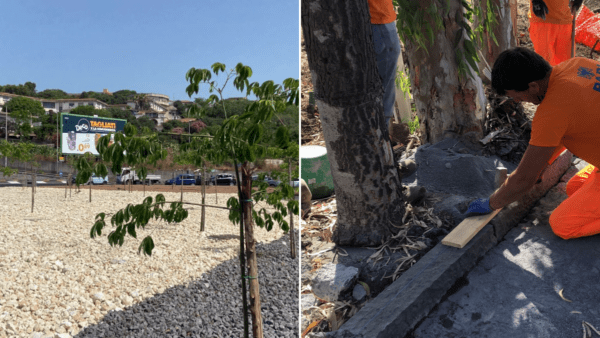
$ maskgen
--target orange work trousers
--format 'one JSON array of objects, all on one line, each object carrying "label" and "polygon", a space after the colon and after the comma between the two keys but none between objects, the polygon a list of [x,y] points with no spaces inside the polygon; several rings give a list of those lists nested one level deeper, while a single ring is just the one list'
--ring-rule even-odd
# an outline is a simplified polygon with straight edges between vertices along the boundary
[{"label": "orange work trousers", "polygon": [[564,239],[569,239],[594,235],[600,233],[600,174],[594,166],[588,165],[567,182],[566,192],[569,197],[558,206],[552,213],[550,217],[550,225],[554,233],[558,236]]},{"label": "orange work trousers", "polygon": [[535,52],[539,54],[553,66],[557,65],[571,57],[571,34],[572,24],[556,24],[537,22],[530,22],[529,32],[531,41],[533,42]]}]

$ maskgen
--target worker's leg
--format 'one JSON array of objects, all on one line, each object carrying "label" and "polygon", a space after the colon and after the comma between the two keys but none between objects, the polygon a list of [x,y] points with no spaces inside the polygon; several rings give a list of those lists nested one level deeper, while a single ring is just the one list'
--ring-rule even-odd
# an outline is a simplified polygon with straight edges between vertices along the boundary
[{"label": "worker's leg", "polygon": [[571,30],[572,24],[564,25],[554,24],[551,29],[550,36],[554,39],[553,48],[553,60],[550,62],[552,66],[556,65],[571,58]]},{"label": "worker's leg", "polygon": [[542,56],[545,60],[551,63],[554,57],[553,52],[554,40],[552,39],[550,29],[551,31],[552,24],[536,22],[530,22],[529,32],[530,34],[530,38],[534,46],[535,52]]},{"label": "worker's leg", "polygon": [[600,233],[600,176],[596,173],[588,178],[580,188],[558,206],[553,212],[550,217],[550,224],[554,233],[558,236],[564,239],[575,238],[594,235]]},{"label": "worker's leg", "polygon": [[566,192],[568,196],[572,196],[591,176],[596,174],[596,169],[593,165],[589,164],[581,170],[574,176],[569,180],[566,186]]},{"label": "worker's leg", "polygon": [[377,61],[378,71],[381,78],[384,91],[383,103],[385,120],[388,125],[390,119],[394,116],[395,90],[395,85],[396,69],[398,57],[401,50],[400,44],[395,22],[385,24],[371,24]]}]

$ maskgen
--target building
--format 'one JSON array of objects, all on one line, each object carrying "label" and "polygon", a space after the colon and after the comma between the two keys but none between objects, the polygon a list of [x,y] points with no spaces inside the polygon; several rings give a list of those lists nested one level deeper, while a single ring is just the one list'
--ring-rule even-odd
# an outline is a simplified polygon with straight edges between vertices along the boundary
[{"label": "building", "polygon": [[[56,100],[39,98],[31,97],[24,96],[24,97],[41,102],[42,106],[47,113],[67,112],[77,107],[84,106],[92,106],[96,109],[105,109],[109,107],[109,105],[99,100],[91,98],[81,99],[60,99]],[[0,93],[0,106],[4,106],[9,100],[15,97],[22,96],[8,93]]]},{"label": "building", "polygon": [[[182,118],[177,114],[177,110],[173,105],[168,96],[163,94],[150,93],[144,95],[149,106],[149,109],[138,111],[136,103],[133,99],[127,102],[127,104],[109,105],[102,101],[92,98],[78,99],[80,98],[66,99],[56,99],[58,100],[30,97],[26,97],[41,102],[42,106],[47,113],[68,112],[76,107],[85,106],[92,106],[96,109],[118,108],[122,110],[132,109],[135,117],[147,116],[159,126],[168,121]],[[8,93],[0,93],[0,107],[4,106],[4,104],[14,97],[22,96]],[[104,93],[111,94],[105,88]]]},{"label": "building", "polygon": [[181,117],[176,112],[177,110],[169,99],[169,96],[162,94],[150,93],[145,95],[146,104],[148,104],[147,109],[142,110],[138,110],[138,103],[134,100],[127,101],[127,106],[134,112],[134,116],[137,118],[144,116],[148,117],[155,122],[158,127],[167,121],[179,119]]}]

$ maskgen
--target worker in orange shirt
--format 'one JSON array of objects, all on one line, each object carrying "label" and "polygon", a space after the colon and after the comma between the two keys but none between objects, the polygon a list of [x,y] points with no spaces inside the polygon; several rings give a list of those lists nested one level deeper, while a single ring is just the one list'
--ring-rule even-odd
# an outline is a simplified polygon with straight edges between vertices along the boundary
[{"label": "worker in orange shirt", "polygon": [[487,199],[477,199],[469,205],[468,212],[476,214],[484,214],[503,207],[517,200],[533,187],[544,169],[565,147],[576,156],[591,163],[567,183],[567,193],[569,197],[554,210],[550,217],[550,224],[555,234],[565,239],[589,236],[600,233],[600,175],[596,169],[600,164],[600,69],[600,62],[591,59],[575,57],[553,67],[537,53],[525,48],[517,47],[502,52],[495,62],[492,72],[492,87],[500,95],[507,95],[517,102],[524,101],[539,105],[532,121],[531,138],[527,149],[515,172],[511,174],[500,188]]},{"label": "worker in orange shirt", "polygon": [[377,60],[378,72],[381,77],[384,91],[383,104],[386,129],[394,113],[395,105],[395,86],[396,68],[401,48],[396,26],[396,14],[391,0],[368,0],[371,18],[371,26],[372,30],[374,47]]},{"label": "worker in orange shirt", "polygon": [[581,6],[584,0],[531,0],[530,6],[530,10],[528,14],[530,25],[529,30],[530,38],[533,43],[535,51],[550,63],[551,66],[555,66],[571,57],[571,47],[573,42],[571,36],[573,21],[573,17]]}]

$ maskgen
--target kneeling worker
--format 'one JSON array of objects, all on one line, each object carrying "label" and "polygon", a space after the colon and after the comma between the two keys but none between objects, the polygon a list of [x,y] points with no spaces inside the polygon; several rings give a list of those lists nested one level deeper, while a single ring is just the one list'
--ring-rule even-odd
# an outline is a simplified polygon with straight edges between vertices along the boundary
[{"label": "kneeling worker", "polygon": [[495,62],[492,72],[492,87],[500,95],[505,95],[518,102],[524,101],[539,105],[532,122],[531,138],[527,149],[519,165],[499,189],[488,198],[475,200],[469,205],[468,212],[475,214],[486,214],[503,207],[519,199],[534,186],[543,170],[566,148],[576,156],[591,164],[570,180],[567,185],[568,198],[559,205],[550,216],[550,224],[554,233],[562,238],[567,239],[594,235],[600,233],[600,175],[597,168],[600,164],[600,61],[584,58],[572,58],[553,67],[537,53],[525,48],[517,47],[502,52]]}]

